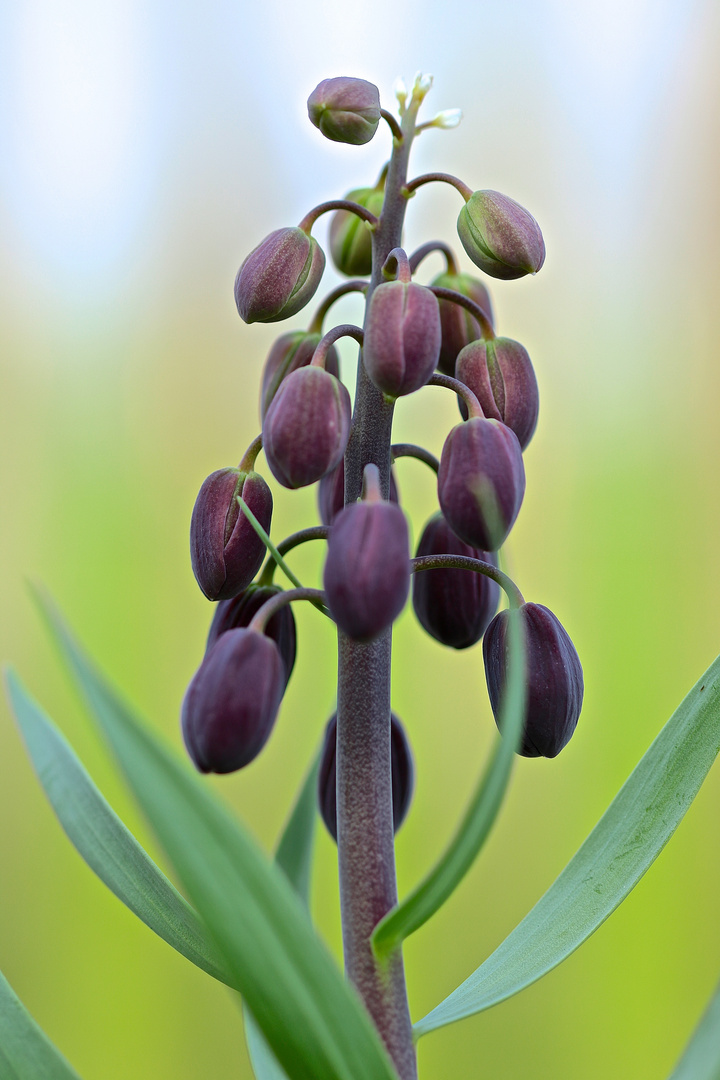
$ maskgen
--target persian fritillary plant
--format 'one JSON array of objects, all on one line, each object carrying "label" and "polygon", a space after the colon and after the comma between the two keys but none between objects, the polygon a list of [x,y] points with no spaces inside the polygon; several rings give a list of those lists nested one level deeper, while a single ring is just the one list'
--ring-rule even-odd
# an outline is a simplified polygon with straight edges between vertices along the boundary
[{"label": "persian fritillary plant", "polygon": [[[194,769],[161,746],[91,665],[48,600],[41,601],[65,657],[177,874],[186,902],[123,826],[57,731],[11,674],[8,685],[18,721],[41,780],[72,842],[108,887],[169,944],[242,997],[249,1054],[258,1080],[417,1080],[417,1038],[500,1002],[534,982],[572,953],[629,893],[674,831],[720,748],[720,659],[683,701],[559,879],[495,952],[427,1015],[411,1023],[402,942],[431,918],[456,889],[477,857],[500,809],[516,756],[555,758],[579,725],[584,689],[581,661],[566,628],[547,606],[527,600],[503,569],[502,549],[522,509],[526,483],[524,460],[539,418],[538,381],[526,347],[500,332],[486,279],[511,280],[539,272],[546,258],[543,237],[535,218],[511,197],[440,172],[409,176],[410,151],[419,132],[457,126],[459,109],[418,117],[433,80],[420,74],[409,91],[398,83],[396,115],[382,108],[377,86],[346,76],[324,79],[308,98],[309,119],[326,139],[356,147],[390,134],[391,154],[376,183],[319,205],[259,241],[242,262],[233,286],[237,310],[245,323],[282,321],[298,314],[314,299],[327,259],[312,230],[320,216],[330,212],[329,256],[346,282],[329,293],[308,321],[277,337],[260,372],[260,433],[238,445],[239,465],[221,461],[200,487],[189,526],[192,570],[204,595],[215,604],[205,652],[183,698],[180,730]],[[393,715],[390,664],[393,626],[410,597],[419,628],[441,647],[474,652],[487,677],[488,703],[477,707],[498,726],[487,765],[444,853],[408,897],[397,897],[394,839],[424,778],[414,773],[412,716]],[[269,742],[296,662],[296,627],[291,604],[308,600],[337,630],[337,709],[329,719],[318,714],[318,750],[271,862],[198,774],[235,772],[252,762]],[[0,1076],[27,1080],[77,1077],[0,978]],[[307,916],[314,825],[319,816],[337,845],[345,975],[326,951]],[[410,254],[403,247],[403,222],[416,192],[433,181],[452,185],[462,200],[456,231],[472,267],[464,268],[447,242],[429,240]],[[456,395],[462,419],[447,434],[439,460],[422,445],[393,442],[393,419],[406,397],[440,387]],[[437,511],[415,530],[420,537],[415,555],[392,463],[409,456],[436,473]],[[674,1075],[677,1080],[705,1080],[720,1075],[719,994]],[[320,519],[281,539],[272,538],[273,481],[289,490],[316,485]],[[298,545],[316,540],[325,546],[322,582],[302,584],[285,559]],[[334,302],[350,292],[364,299],[363,325],[325,325]],[[354,400],[343,381],[335,343],[348,336],[360,346]],[[417,279],[420,265],[434,252],[447,266],[429,285]],[[285,589],[274,580],[278,567],[294,587]]]}]

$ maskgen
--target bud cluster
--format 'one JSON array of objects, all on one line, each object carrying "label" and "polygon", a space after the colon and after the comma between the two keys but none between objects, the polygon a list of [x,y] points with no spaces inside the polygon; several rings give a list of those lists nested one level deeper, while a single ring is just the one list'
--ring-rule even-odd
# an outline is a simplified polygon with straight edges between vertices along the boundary
[{"label": "bud cluster", "polygon": [[[343,287],[367,292],[363,327],[339,326],[324,334],[321,327],[334,293],[307,327],[283,333],[269,351],[262,375],[260,415],[262,431],[237,467],[218,468],[203,483],[191,518],[191,550],[194,573],[205,596],[218,602],[203,659],[182,703],[182,727],[189,754],[202,771],[229,772],[251,762],[269,738],[295,661],[295,623],[280,589],[272,584],[273,556],[256,582],[271,530],[272,494],[254,464],[262,447],[270,474],[287,490],[318,484],[318,502],[327,544],[323,575],[325,612],[351,642],[372,643],[389,630],[412,592],[412,606],[421,627],[440,644],[453,649],[469,649],[481,640],[490,702],[496,720],[500,716],[508,666],[507,611],[500,611],[498,556],[521,510],[525,488],[524,456],[538,419],[538,386],[530,357],[521,343],[497,334],[487,283],[459,267],[448,245],[431,242],[409,257],[399,245],[388,251],[379,246],[385,217],[433,179],[453,183],[465,200],[456,225],[462,246],[473,265],[490,278],[509,280],[539,271],[546,255],[537,221],[514,200],[493,190],[472,190],[455,178],[435,173],[397,186],[391,161],[374,187],[356,187],[342,199],[316,207],[295,227],[277,228],[244,259],[234,284],[237,309],[244,322],[276,322],[299,313],[316,293],[325,265],[325,254],[310,232],[317,217],[330,210],[329,254],[336,269],[348,278],[371,278]],[[352,450],[347,447],[360,424],[341,376],[335,344],[340,336],[352,336],[361,344],[360,375],[385,411],[432,383],[456,392],[463,419],[447,435],[437,467],[438,511],[423,528],[414,562],[410,555],[408,526],[392,470],[390,447],[351,466],[363,479],[361,498],[348,480]],[[573,734],[582,703],[582,670],[575,649],[556,617],[542,605],[522,602],[516,589],[510,605],[519,607],[525,639],[526,713],[521,755],[554,757]],[[326,138],[360,146],[374,137],[383,118],[391,125],[396,151],[419,130],[413,121],[430,82],[418,80],[411,95],[400,94],[400,124],[381,109],[378,89],[364,80],[344,77],[323,80],[307,101],[310,120]],[[407,734],[394,715],[391,723],[394,822],[397,828],[407,812],[413,788],[413,769]],[[337,837],[335,779],[336,718],[327,727],[320,769],[319,805],[328,830]],[[448,266],[427,285],[417,280],[418,266],[432,251],[444,254]],[[454,110],[421,126],[444,129],[460,120]],[[432,456],[417,446],[416,456],[431,464]]]}]

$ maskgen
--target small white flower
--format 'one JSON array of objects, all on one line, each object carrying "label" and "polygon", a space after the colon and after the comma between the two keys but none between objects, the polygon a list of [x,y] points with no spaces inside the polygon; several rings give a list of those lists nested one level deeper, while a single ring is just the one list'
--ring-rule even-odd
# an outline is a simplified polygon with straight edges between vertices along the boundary
[{"label": "small white flower", "polygon": [[394,82],[393,91],[395,96],[399,103],[401,110],[404,110],[408,94],[407,88],[403,78],[399,75]]},{"label": "small white flower", "polygon": [[457,108],[442,111],[436,116],[432,122],[433,126],[446,130],[455,128],[460,124],[463,115],[462,110]]},{"label": "small white flower", "polygon": [[413,95],[423,98],[431,88],[433,84],[433,76],[430,74],[426,74],[418,72],[415,77],[413,89]]}]

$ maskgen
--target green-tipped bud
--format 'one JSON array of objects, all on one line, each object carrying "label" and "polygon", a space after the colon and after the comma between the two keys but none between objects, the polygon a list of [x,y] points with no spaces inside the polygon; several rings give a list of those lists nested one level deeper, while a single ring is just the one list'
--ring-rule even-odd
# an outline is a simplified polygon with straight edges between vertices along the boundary
[{"label": "green-tipped bud", "polygon": [[[294,371],[310,364],[315,350],[321,339],[321,334],[302,331],[291,331],[278,338],[270,350],[263,369],[260,405],[261,420],[263,419],[282,381]],[[339,377],[339,364],[337,352],[334,346],[330,346],[326,356],[325,369],[337,378]]]},{"label": "green-tipped bud", "polygon": [[[455,376],[455,365],[458,354],[466,345],[482,337],[481,328],[477,321],[466,309],[455,303],[445,300],[439,300],[442,335],[440,354],[437,366],[440,372],[451,377]],[[444,272],[431,281],[431,286],[449,289],[458,292],[474,301],[484,310],[492,325],[494,319],[491,299],[488,290],[480,280],[468,274]]]},{"label": "green-tipped bud", "polygon": [[475,265],[491,276],[501,279],[513,279],[538,272],[545,260],[545,246],[539,225],[529,212],[512,199],[498,192],[487,190],[474,192],[461,211],[457,223],[458,234],[465,250]]},{"label": "green-tipped bud", "polygon": [[[372,233],[368,224],[351,211],[339,210],[332,217],[329,232],[330,251],[333,263],[340,272],[350,277],[369,275],[372,271]],[[377,188],[361,188],[350,191],[345,198],[364,207],[378,217],[382,209],[384,194],[382,190]]]},{"label": "green-tipped bud", "polygon": [[381,115],[379,91],[375,85],[363,79],[347,77],[338,77],[324,80],[317,86],[308,99],[308,115],[312,122],[329,140],[358,145],[365,144],[372,139],[377,129]]},{"label": "green-tipped bud", "polygon": [[239,314],[246,323],[281,321],[295,314],[309,302],[318,287],[325,265],[325,255],[315,240],[298,227],[287,227],[273,231],[246,257],[237,274],[234,288],[235,300]]}]

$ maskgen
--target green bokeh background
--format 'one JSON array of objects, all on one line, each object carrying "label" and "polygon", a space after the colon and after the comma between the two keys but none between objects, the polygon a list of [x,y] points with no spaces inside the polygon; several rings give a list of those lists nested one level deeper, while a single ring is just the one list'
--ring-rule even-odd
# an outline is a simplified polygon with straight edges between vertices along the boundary
[{"label": "green bokeh background", "polygon": [[[376,0],[353,10],[314,0],[292,10],[273,0],[259,6],[20,0],[0,14],[0,193],[1,509],[0,649],[63,728],[106,796],[157,858],[165,862],[61,675],[27,595],[26,578],[44,581],[94,655],[160,732],[179,747],[178,713],[183,691],[199,660],[211,613],[190,572],[186,531],[195,494],[206,473],[237,460],[256,432],[260,366],[279,327],[243,326],[235,313],[230,286],[241,257],[272,228],[296,222],[313,204],[375,179],[389,147],[385,130],[364,149],[328,144],[304,117],[304,99],[321,77],[353,73],[376,81],[389,108],[394,75],[429,69],[437,79],[426,109],[463,106],[461,129],[421,137],[413,169],[454,171],[472,186],[501,189],[529,207],[544,228],[549,258],[538,278],[492,285],[501,330],[529,347],[541,386],[541,425],[526,455],[528,493],[505,556],[526,597],[550,605],[573,636],[585,668],[586,702],[576,736],[557,761],[519,761],[502,816],[479,862],[446,907],[406,948],[412,1014],[419,1018],[470,973],[515,925],[564,866],[673,709],[720,649],[718,307],[719,18],[716,5],[698,0],[487,3],[443,10],[425,1],[396,8]],[[3,703],[0,731],[0,966],[25,1004],[86,1080],[249,1077],[238,1012],[230,996],[142,927],[83,865],[53,819]],[[662,1080],[672,1068],[720,974],[720,772],[715,768],[668,849],[613,918],[565,965],[513,1000],[420,1042],[422,1080],[468,1077]],[[417,798],[396,846],[401,893],[412,886],[442,848],[462,809],[494,736],[478,648],[453,655],[426,638],[407,609],[395,635],[393,704],[407,726],[416,756]],[[270,849],[333,705],[335,658],[331,628],[311,610],[299,610],[299,660],[271,744],[247,770],[212,783]],[[398,405],[395,435],[438,451],[457,414],[451,395],[431,388]],[[410,204],[406,245],[455,236],[456,192],[424,188]],[[335,849],[324,833],[319,838],[312,907],[325,938],[340,953]],[[422,465],[402,460],[397,476],[415,537],[434,508],[433,480]],[[317,521],[313,493],[276,490],[275,536]],[[319,544],[292,557],[303,581],[317,581],[321,553]],[[336,307],[338,321],[361,319],[357,298]]]}]

